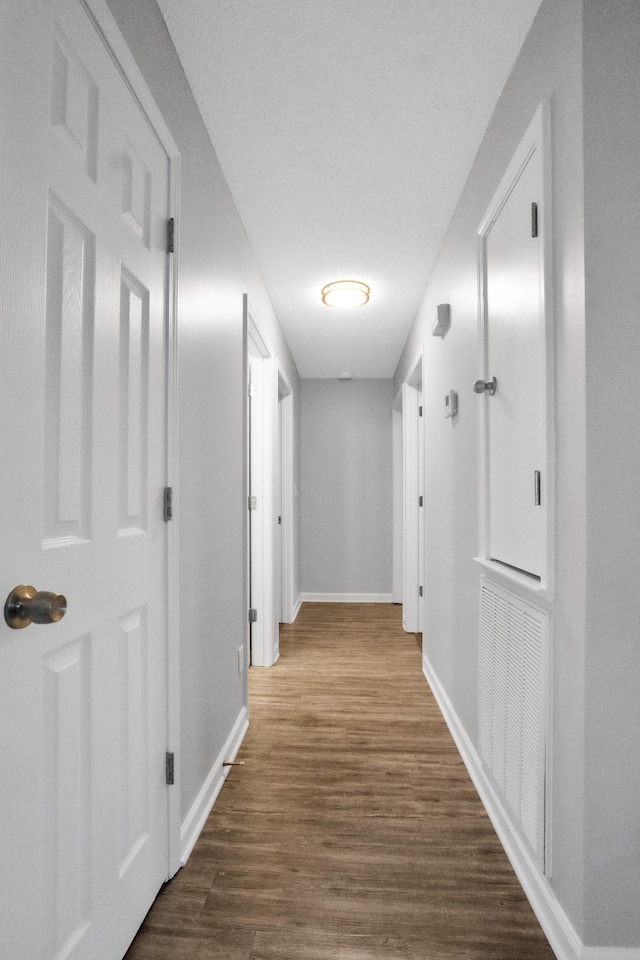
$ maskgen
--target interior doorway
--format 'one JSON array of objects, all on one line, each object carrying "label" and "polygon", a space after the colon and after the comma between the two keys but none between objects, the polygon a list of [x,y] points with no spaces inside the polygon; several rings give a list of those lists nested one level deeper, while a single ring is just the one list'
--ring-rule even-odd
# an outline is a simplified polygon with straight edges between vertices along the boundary
[{"label": "interior doorway", "polygon": [[276,499],[278,388],[277,365],[261,333],[245,296],[245,320],[247,340],[248,402],[247,431],[248,491],[248,527],[249,663],[254,666],[271,666],[278,660],[278,619],[279,605],[276,601],[276,538],[275,529],[277,524]]},{"label": "interior doorway", "polygon": [[294,537],[296,489],[294,479],[294,398],[292,388],[283,370],[278,369],[278,412],[277,465],[278,469],[276,486],[277,506],[277,554],[276,559],[278,616],[279,622],[290,623],[295,619],[294,565]]},{"label": "interior doorway", "polygon": [[422,634],[424,626],[425,513],[424,478],[424,424],[422,392],[423,380],[423,359],[421,351],[411,368],[402,388],[403,466],[403,582],[402,593],[404,630]]}]

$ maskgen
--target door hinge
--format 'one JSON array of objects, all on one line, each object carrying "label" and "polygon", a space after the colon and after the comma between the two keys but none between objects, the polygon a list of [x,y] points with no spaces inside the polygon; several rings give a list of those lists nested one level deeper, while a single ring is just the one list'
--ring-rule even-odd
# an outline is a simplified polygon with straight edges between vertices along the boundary
[{"label": "door hinge", "polygon": [[532,202],[531,207],[531,234],[532,238],[538,238],[538,205],[536,202]]},{"label": "door hinge", "polygon": [[420,586],[419,589],[419,597],[423,597],[423,586]]},{"label": "door hinge", "polygon": [[173,492],[172,487],[165,487],[164,491],[163,506],[163,517],[165,522],[171,521],[173,518]]},{"label": "door hinge", "polygon": [[167,222],[167,253],[172,255],[175,251],[175,222],[174,218],[169,218]]},{"label": "door hinge", "polygon": [[248,496],[248,508],[251,512],[251,510],[256,510],[257,508],[257,496]]},{"label": "door hinge", "polygon": [[165,777],[167,785],[174,785],[175,779],[175,771],[174,752],[166,752],[165,757]]},{"label": "door hinge", "polygon": [[423,507],[424,503],[424,498],[421,494],[421,496],[419,496],[419,507]]},{"label": "door hinge", "polygon": [[423,417],[423,407],[421,404],[418,409],[419,417]]},{"label": "door hinge", "polygon": [[537,469],[534,473],[534,505],[538,506],[541,505],[541,472]]},{"label": "door hinge", "polygon": [[255,608],[250,608],[248,612],[248,622],[251,623],[257,622],[258,618],[257,609]]},{"label": "door hinge", "polygon": [[252,399],[256,397],[257,395],[257,388],[256,384],[249,383],[248,388],[248,397]]},{"label": "door hinge", "polygon": [[278,525],[282,525],[282,518],[283,517],[279,516],[277,518],[277,523]]}]

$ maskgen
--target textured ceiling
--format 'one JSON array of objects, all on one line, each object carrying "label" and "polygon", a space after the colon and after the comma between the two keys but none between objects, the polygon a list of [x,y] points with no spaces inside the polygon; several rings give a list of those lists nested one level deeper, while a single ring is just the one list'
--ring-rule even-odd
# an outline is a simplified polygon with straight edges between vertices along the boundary
[{"label": "textured ceiling", "polygon": [[[540,4],[538,0],[186,0],[158,0],[206,125],[302,377],[336,377],[343,370],[357,377],[391,377],[450,220],[499,95]],[[347,277],[366,281],[373,288],[369,305],[344,313],[321,305],[320,289],[328,281]]]}]

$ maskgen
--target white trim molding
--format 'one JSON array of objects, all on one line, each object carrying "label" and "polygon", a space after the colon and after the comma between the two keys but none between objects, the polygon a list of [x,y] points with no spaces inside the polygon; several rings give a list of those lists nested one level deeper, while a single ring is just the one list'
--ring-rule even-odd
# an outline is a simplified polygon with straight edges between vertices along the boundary
[{"label": "white trim molding", "polygon": [[579,960],[640,960],[640,947],[625,948],[615,947],[583,947]]},{"label": "white trim molding", "polygon": [[248,713],[247,708],[243,707],[226,742],[214,763],[181,827],[181,864],[185,865],[203,828],[223,785],[230,768],[223,766],[223,761],[234,761],[249,726]]},{"label": "white trim molding", "polygon": [[292,612],[292,618],[291,622],[295,622],[300,611],[303,602],[303,598],[302,594],[299,594],[294,604]]},{"label": "white trim molding", "polygon": [[300,603],[307,602],[348,603],[392,603],[392,594],[364,593],[302,593],[300,599]]}]

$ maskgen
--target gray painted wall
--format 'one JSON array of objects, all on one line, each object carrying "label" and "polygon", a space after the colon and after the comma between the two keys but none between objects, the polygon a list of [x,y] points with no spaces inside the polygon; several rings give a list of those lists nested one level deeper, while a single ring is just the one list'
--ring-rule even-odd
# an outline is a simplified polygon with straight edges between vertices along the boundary
[{"label": "gray painted wall", "polygon": [[[478,399],[470,390],[477,373],[477,262],[475,232],[503,173],[540,101],[551,103],[553,191],[552,225],[556,460],[556,593],[553,605],[552,867],[551,888],[586,945],[640,946],[640,881],[638,837],[640,690],[640,592],[636,586],[640,562],[640,447],[637,418],[640,401],[638,304],[640,300],[640,234],[635,201],[640,189],[640,61],[640,5],[635,1],[545,0],[497,107],[463,193],[394,378],[397,391],[422,340],[425,344],[427,576],[426,581],[426,653],[471,741],[477,746],[478,587],[481,570],[472,560],[478,548]],[[444,341],[429,336],[437,302],[451,302],[452,327]],[[459,415],[454,425],[441,417],[442,398],[449,389],[459,390]]]},{"label": "gray painted wall", "polygon": [[341,381],[329,379],[304,379],[301,393],[301,555],[302,559],[301,586],[303,593],[351,594],[392,594],[392,381],[372,379]]},{"label": "gray painted wall", "polygon": [[585,787],[585,925],[588,941],[640,945],[640,592],[638,585],[640,566],[640,379],[638,375],[640,356],[640,233],[637,198],[640,194],[640,7],[636,0],[617,0],[613,4],[584,0],[584,158],[586,321],[585,325],[587,562],[586,566]]},{"label": "gray painted wall", "polygon": [[181,740],[181,808],[183,820],[190,810],[246,701],[246,675],[237,674],[237,648],[246,641],[247,619],[245,544],[246,503],[244,438],[246,399],[243,335],[243,293],[247,293],[265,341],[279,360],[293,389],[295,410],[299,410],[299,378],[212,146],[155,0],[109,0],[109,5],[178,146],[182,159],[178,248],[179,264],[178,343],[179,381],[179,475],[177,489],[177,516],[179,527]]}]

